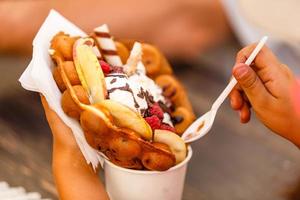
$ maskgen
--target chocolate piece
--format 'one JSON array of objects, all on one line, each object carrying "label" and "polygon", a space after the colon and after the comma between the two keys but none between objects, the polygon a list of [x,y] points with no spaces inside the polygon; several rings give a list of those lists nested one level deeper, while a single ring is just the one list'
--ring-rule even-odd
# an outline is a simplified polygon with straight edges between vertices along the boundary
[{"label": "chocolate piece", "polygon": [[109,82],[112,84],[116,82],[117,80],[118,79],[114,78]]}]

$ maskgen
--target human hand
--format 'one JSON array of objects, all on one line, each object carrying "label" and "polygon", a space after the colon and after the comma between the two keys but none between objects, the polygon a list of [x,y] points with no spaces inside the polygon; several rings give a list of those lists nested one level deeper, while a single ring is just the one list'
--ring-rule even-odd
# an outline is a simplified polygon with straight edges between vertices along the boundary
[{"label": "human hand", "polygon": [[102,199],[104,200],[109,199],[105,190],[96,172],[88,165],[79,148],[76,142],[71,130],[57,115],[49,106],[47,102],[43,96],[41,96],[41,100],[44,108],[46,117],[52,132],[53,136],[53,156],[52,163],[53,173],[56,185],[60,198],[66,200],[79,200],[84,199],[95,200]]},{"label": "human hand", "polygon": [[254,44],[244,48],[237,54],[236,63],[233,69],[233,76],[237,79],[238,84],[234,90],[230,93],[230,99],[232,108],[239,111],[241,122],[246,123],[250,120],[251,110],[250,112],[251,106],[261,122],[273,131],[291,141],[300,147],[300,137],[299,132],[300,128],[299,117],[296,112],[296,106],[293,100],[294,93],[299,91],[294,91],[298,84],[295,77],[289,68],[278,60],[268,47],[263,47],[263,48],[250,66],[243,64],[252,52],[256,45]]},{"label": "human hand", "polygon": [[41,95],[41,100],[45,113],[47,120],[53,136],[53,145],[55,149],[66,151],[72,151],[76,152],[80,151],[71,130],[57,115],[49,106],[44,96]]}]

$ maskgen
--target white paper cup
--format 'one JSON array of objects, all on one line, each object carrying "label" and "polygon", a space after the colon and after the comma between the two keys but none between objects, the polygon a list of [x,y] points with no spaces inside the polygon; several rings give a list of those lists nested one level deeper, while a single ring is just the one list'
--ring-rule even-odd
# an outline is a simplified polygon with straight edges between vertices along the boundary
[{"label": "white paper cup", "polygon": [[182,197],[187,167],[188,162],[192,156],[192,150],[190,146],[188,148],[188,154],[185,160],[179,164],[173,167],[166,171],[161,172],[155,171],[149,171],[133,170],[124,168],[117,166],[109,161],[105,159],[104,166],[104,171],[106,190],[109,195],[111,200],[180,200]]}]

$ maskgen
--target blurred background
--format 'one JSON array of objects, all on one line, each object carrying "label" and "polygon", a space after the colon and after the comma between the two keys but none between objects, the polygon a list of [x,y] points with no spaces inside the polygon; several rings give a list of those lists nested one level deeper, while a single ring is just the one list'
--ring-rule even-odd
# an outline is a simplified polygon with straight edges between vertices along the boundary
[{"label": "blurred background", "polygon": [[[117,38],[134,38],[155,44],[167,55],[178,77],[186,87],[197,115],[201,115],[209,109],[211,104],[223,89],[231,76],[231,69],[235,62],[235,55],[243,46],[258,41],[263,34],[271,36],[268,45],[282,61],[290,66],[295,73],[299,73],[300,54],[299,7],[299,1],[291,0],[274,2],[269,0],[166,0],[162,1],[128,0],[103,1],[99,0],[57,1],[27,1],[0,1],[0,18],[1,22],[0,39],[0,74],[3,75],[0,80],[0,181],[5,181],[14,186],[22,186],[29,191],[37,191],[44,197],[57,199],[57,192],[54,185],[51,170],[52,137],[41,106],[38,94],[23,90],[18,79],[31,60],[32,40],[51,8],[54,8],[88,33],[96,26],[106,22],[110,27],[111,34]],[[217,115],[216,122],[210,133],[201,140],[192,145],[194,154],[189,166],[183,198],[185,200],[197,199],[202,200],[235,200],[239,199],[290,200],[300,199],[300,153],[298,148],[266,129],[253,117],[250,123],[244,125],[239,123],[238,114],[231,110],[227,101]]]}]

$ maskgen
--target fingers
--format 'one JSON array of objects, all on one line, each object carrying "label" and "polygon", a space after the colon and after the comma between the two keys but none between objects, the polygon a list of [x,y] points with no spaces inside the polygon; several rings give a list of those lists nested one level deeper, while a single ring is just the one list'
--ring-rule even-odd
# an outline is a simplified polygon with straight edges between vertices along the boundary
[{"label": "fingers", "polygon": [[64,123],[62,121],[57,115],[49,106],[44,96],[42,95],[40,95],[42,104],[44,109],[47,120],[48,121],[51,128],[52,128],[52,124],[58,123],[60,124]]},{"label": "fingers", "polygon": [[245,101],[239,113],[240,115],[240,119],[241,123],[246,123],[250,121],[251,115],[250,107],[248,103],[246,102]]},{"label": "fingers", "polygon": [[[280,63],[277,59],[276,57],[268,47],[264,46],[257,55],[253,62],[253,66],[258,69],[261,69],[270,68],[270,70],[275,70],[280,67]],[[244,48],[240,51],[238,53],[236,57],[236,63],[245,63],[245,62],[255,48],[257,44],[253,44]]]},{"label": "fingers", "polygon": [[40,96],[41,100],[44,110],[48,110],[49,108],[48,104],[45,98],[41,93]]},{"label": "fingers", "polygon": [[263,104],[268,96],[269,96],[267,90],[260,79],[252,68],[244,64],[238,64],[234,66],[233,71],[233,75],[237,80],[239,84],[247,96],[252,105],[254,106]]},{"label": "fingers", "polygon": [[53,121],[53,114],[50,112],[53,112],[50,108],[45,98],[41,93],[40,95],[41,101],[44,109],[47,120],[49,123],[50,125],[50,121]]},{"label": "fingers", "polygon": [[237,88],[233,90],[230,95],[230,99],[231,107],[235,110],[239,111],[240,120],[242,123],[246,123],[250,120],[251,116],[251,112],[250,110],[251,106],[249,102],[248,101],[247,97],[243,95],[242,91],[241,91]]},{"label": "fingers", "polygon": [[237,89],[235,89],[231,92],[230,96],[230,100],[231,106],[234,110],[240,110],[242,108],[243,104],[243,99],[240,93]]},{"label": "fingers", "polygon": [[54,138],[54,142],[55,142],[61,146],[68,148],[72,147],[74,150],[74,148],[78,148],[76,144],[75,139],[70,128],[63,122],[60,118],[49,106],[44,96],[41,95],[41,98],[42,104],[44,108],[46,117],[50,128]]}]

